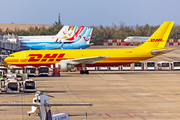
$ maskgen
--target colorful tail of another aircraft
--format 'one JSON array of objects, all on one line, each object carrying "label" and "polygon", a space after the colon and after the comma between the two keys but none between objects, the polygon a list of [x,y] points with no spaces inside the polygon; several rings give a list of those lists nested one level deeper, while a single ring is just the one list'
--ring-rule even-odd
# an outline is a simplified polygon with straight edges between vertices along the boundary
[{"label": "colorful tail of another aircraft", "polygon": [[86,30],[85,34],[83,36],[82,35],[80,40],[76,42],[76,44],[80,44],[87,45],[90,43],[91,36],[92,34],[93,28],[89,28],[90,29]]},{"label": "colorful tail of another aircraft", "polygon": [[58,38],[60,38],[64,36],[67,32],[69,28],[69,26],[63,26],[63,27],[56,36]]},{"label": "colorful tail of another aircraft", "polygon": [[74,35],[75,27],[71,27],[69,31],[63,36],[65,37],[62,37],[62,39],[66,39],[72,37]]}]

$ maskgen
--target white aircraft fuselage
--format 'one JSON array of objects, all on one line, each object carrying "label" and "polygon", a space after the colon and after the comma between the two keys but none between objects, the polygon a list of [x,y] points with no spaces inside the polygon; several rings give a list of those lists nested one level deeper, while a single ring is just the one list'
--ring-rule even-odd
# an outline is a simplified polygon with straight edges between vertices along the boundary
[{"label": "white aircraft fuselage", "polygon": [[126,37],[128,38],[124,39],[124,42],[137,43],[142,43],[148,40],[149,38],[150,37],[146,37],[134,36],[129,36],[131,37]]}]

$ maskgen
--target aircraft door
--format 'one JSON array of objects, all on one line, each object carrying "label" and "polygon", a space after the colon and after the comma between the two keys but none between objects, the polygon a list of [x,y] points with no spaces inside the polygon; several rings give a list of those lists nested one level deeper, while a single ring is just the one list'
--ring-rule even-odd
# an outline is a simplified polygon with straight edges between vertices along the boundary
[{"label": "aircraft door", "polygon": [[26,58],[25,60],[25,53],[21,53],[20,56],[20,62],[25,62]]}]

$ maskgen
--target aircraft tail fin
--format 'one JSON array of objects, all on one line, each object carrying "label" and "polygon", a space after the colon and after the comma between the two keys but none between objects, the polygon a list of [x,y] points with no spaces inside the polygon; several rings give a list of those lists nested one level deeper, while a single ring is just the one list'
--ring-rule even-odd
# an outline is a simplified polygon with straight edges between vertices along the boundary
[{"label": "aircraft tail fin", "polygon": [[154,35],[150,35],[152,36],[145,42],[140,46],[135,48],[164,48],[165,45],[169,35],[173,26],[174,22],[175,21],[166,21],[168,22],[164,22],[153,34]]},{"label": "aircraft tail fin", "polygon": [[92,34],[93,28],[89,28],[83,36],[82,35],[80,40],[75,43],[77,44],[84,44],[85,45],[90,43],[91,36]]},{"label": "aircraft tail fin", "polygon": [[78,28],[78,26],[75,26],[74,34],[77,32]]},{"label": "aircraft tail fin", "polygon": [[75,27],[71,27],[69,31],[64,35],[62,39],[66,39],[72,37],[74,34]]},{"label": "aircraft tail fin", "polygon": [[80,26],[73,36],[71,38],[65,39],[71,41],[77,38],[80,33],[82,32],[85,27],[84,26]]},{"label": "aircraft tail fin", "polygon": [[59,33],[55,36],[59,38],[64,36],[67,32],[69,28],[69,26],[63,26],[63,28],[58,32]]}]

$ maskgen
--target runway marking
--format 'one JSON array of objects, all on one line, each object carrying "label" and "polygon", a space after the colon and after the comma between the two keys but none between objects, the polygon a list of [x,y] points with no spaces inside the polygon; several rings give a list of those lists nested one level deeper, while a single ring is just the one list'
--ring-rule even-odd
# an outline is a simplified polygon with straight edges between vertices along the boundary
[{"label": "runway marking", "polygon": [[125,113],[126,114],[131,117],[134,117],[130,115],[131,114]]},{"label": "runway marking", "polygon": [[105,113],[107,116],[111,118],[111,116],[109,114]]},{"label": "runway marking", "polygon": [[172,101],[172,100],[168,98],[164,98],[167,100]]}]

